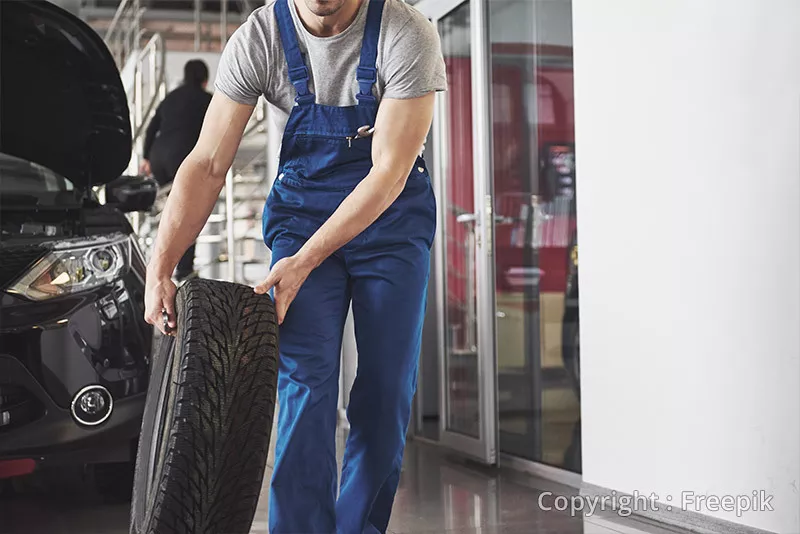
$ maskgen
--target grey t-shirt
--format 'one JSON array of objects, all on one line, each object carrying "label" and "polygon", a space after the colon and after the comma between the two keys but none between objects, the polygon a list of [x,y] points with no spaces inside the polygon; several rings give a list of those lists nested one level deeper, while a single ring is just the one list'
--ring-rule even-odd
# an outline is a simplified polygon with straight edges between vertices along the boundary
[{"label": "grey t-shirt", "polygon": [[[401,0],[386,0],[382,18],[377,61],[378,79],[372,91],[379,98],[407,99],[446,89],[446,74],[438,33],[432,23],[416,10]],[[275,0],[271,0],[263,7],[256,9],[244,24],[231,37],[221,57],[215,83],[216,89],[236,102],[253,105],[261,95],[287,116],[294,104],[296,92],[290,81],[274,8]],[[358,87],[356,77],[369,0],[363,0],[355,20],[346,30],[332,37],[317,37],[309,33],[300,20],[294,0],[288,0],[300,48],[310,71],[310,89],[319,104],[335,106],[355,106]]]}]

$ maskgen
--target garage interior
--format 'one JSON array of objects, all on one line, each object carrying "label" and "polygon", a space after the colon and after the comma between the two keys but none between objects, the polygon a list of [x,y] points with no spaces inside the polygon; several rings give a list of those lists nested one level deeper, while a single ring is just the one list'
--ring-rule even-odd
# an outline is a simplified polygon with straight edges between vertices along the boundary
[{"label": "garage interior", "polygon": [[[705,1],[581,0],[408,0],[438,28],[448,74],[448,91],[437,96],[436,116],[425,147],[440,210],[415,402],[401,480],[389,528],[390,534],[673,534],[688,533],[795,534],[800,531],[800,313],[800,50],[800,4],[778,0]],[[160,102],[180,83],[184,62],[200,58],[209,66],[211,82],[228,38],[264,0],[48,0],[83,19],[100,35],[113,56],[129,101],[133,149],[126,175],[138,174],[146,128]],[[283,125],[263,97],[256,106],[218,201],[197,241],[196,268],[199,277],[254,285],[264,278],[271,258],[262,237],[262,210],[275,177]],[[51,466],[12,480],[0,456],[0,534],[128,534],[130,505],[99,493],[82,466]],[[343,341],[337,442],[340,462],[347,431],[346,407],[358,356],[351,317]],[[145,260],[149,260],[167,188],[160,190],[153,210],[127,214]],[[744,512],[687,501],[685,495],[748,496],[764,490],[772,506]],[[271,453],[252,534],[267,534],[267,495],[273,460]],[[569,509],[612,497],[601,510]],[[624,499],[635,495],[655,497],[639,508]],[[578,298],[578,242],[580,246],[581,292]]]}]

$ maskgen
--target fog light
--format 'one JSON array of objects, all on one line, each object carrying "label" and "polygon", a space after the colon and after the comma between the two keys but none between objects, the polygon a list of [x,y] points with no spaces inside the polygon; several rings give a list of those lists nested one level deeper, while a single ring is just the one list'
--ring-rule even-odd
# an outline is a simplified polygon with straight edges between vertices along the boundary
[{"label": "fog light", "polygon": [[90,391],[82,395],[79,400],[80,409],[90,415],[95,416],[100,413],[105,409],[105,400],[102,392],[94,390],[96,391]]},{"label": "fog light", "polygon": [[92,385],[84,388],[76,394],[71,403],[71,412],[76,421],[84,425],[91,426],[99,425],[109,418],[113,409],[113,400],[108,390],[102,386],[96,385]]}]

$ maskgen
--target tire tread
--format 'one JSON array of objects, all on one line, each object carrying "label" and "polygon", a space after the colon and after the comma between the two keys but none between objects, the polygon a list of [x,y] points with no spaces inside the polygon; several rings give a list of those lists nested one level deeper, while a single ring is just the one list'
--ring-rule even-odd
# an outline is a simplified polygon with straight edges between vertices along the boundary
[{"label": "tire tread", "polygon": [[174,409],[166,421],[170,427],[163,471],[159,474],[152,509],[147,511],[146,528],[140,534],[248,534],[259,498],[267,459],[276,399],[278,363],[278,332],[274,304],[270,298],[254,294],[251,288],[236,284],[206,280],[192,280],[179,290],[177,300],[178,327],[176,349]]}]

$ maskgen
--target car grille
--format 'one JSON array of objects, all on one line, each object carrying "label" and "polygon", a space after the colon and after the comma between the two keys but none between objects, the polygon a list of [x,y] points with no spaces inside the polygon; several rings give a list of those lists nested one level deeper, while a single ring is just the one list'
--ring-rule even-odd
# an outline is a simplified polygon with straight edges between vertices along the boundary
[{"label": "car grille", "polygon": [[4,290],[11,284],[24,274],[33,264],[47,253],[48,249],[40,245],[27,245],[25,246],[4,246],[0,247],[0,290]]},{"label": "car grille", "polygon": [[20,386],[0,384],[0,434],[22,426],[38,419],[44,415],[44,407],[32,394]]}]

